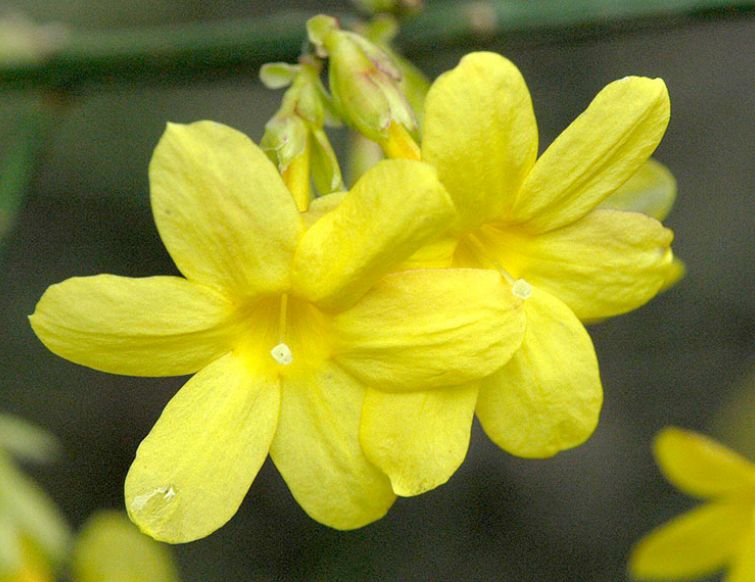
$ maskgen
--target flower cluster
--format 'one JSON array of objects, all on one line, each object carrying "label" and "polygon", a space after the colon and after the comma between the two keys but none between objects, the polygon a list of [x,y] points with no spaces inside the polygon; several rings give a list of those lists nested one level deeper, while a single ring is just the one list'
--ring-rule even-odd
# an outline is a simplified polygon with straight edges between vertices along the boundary
[{"label": "flower cluster", "polygon": [[[70,279],[47,289],[30,321],[35,332],[51,351],[74,362],[111,373],[145,376],[194,375],[172,400],[138,450],[124,487],[130,517],[153,538],[176,543],[204,537],[233,517],[268,453],[299,504],[315,520],[340,530],[360,527],[384,516],[397,496],[417,495],[445,483],[465,458],[475,413],[489,436],[503,449],[523,457],[546,457],[586,441],[597,423],[603,396],[595,353],[583,323],[624,313],[647,302],[679,275],[670,247],[672,234],[642,208],[648,189],[636,185],[660,173],[649,159],[668,125],[669,103],[664,82],[633,76],[611,83],[539,158],[537,128],[528,89],[515,65],[493,53],[473,53],[433,83],[424,103],[423,128],[417,127],[388,56],[363,38],[339,30],[333,20],[319,19],[309,29],[320,58],[330,57],[332,105],[342,120],[379,144],[390,158],[368,169],[347,192],[321,192],[341,179],[322,128],[324,116],[302,95],[327,97],[308,63],[291,71],[288,104],[268,128],[268,155],[239,131],[208,121],[167,127],[150,163],[151,202],[159,234],[183,277],[128,278],[110,275]],[[318,157],[327,170],[316,184],[321,196],[312,200],[309,176]],[[314,143],[324,154],[302,157]],[[288,141],[302,135],[301,148]]]}]

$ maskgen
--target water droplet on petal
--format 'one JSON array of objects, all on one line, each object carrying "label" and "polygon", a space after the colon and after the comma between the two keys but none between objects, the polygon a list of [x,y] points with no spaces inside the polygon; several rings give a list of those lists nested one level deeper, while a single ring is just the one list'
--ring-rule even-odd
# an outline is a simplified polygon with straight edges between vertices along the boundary
[{"label": "water droplet on petal", "polygon": [[147,504],[151,500],[157,496],[162,496],[162,500],[169,501],[174,498],[177,494],[172,485],[167,485],[167,486],[155,488],[151,492],[140,495],[134,497],[130,507],[136,511],[142,510]]}]

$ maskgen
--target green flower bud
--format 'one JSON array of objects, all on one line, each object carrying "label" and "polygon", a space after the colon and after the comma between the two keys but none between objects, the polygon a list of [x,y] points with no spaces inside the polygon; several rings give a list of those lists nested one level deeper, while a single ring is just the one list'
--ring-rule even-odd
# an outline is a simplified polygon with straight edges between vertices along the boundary
[{"label": "green flower bud", "polygon": [[316,16],[308,22],[309,35],[319,54],[326,54],[329,58],[329,82],[335,105],[346,122],[365,136],[380,143],[388,139],[389,126],[396,124],[413,133],[417,127],[415,117],[407,100],[400,88],[401,73],[389,55],[375,45],[358,34],[341,30],[334,19],[324,16]]},{"label": "green flower bud", "polygon": [[311,138],[312,149],[311,168],[312,175],[317,191],[323,195],[338,191],[344,190],[343,180],[339,163],[335,153],[325,131],[321,129],[316,128],[312,130]]},{"label": "green flower bud", "polygon": [[282,173],[286,170],[294,159],[303,153],[307,147],[308,136],[309,132],[306,122],[294,113],[286,115],[277,115],[270,119],[265,127],[265,132],[260,142],[260,146]]},{"label": "green flower bud", "polygon": [[337,159],[324,129],[324,125],[335,125],[337,120],[330,98],[320,80],[321,61],[311,58],[302,58],[299,65],[288,65],[280,63],[264,65],[259,76],[268,87],[275,88],[291,85],[284,96],[279,111],[266,125],[266,129],[260,145],[277,167],[290,188],[300,208],[306,209],[310,195],[309,179],[311,174],[318,192],[326,194],[343,188],[341,173]]},{"label": "green flower bud", "polygon": [[424,73],[412,63],[394,50],[391,43],[399,31],[398,23],[395,18],[389,14],[382,14],[375,17],[358,32],[384,50],[391,58],[398,68],[401,74],[400,88],[406,97],[416,117],[418,124],[422,126],[424,114],[424,102],[431,83]]}]

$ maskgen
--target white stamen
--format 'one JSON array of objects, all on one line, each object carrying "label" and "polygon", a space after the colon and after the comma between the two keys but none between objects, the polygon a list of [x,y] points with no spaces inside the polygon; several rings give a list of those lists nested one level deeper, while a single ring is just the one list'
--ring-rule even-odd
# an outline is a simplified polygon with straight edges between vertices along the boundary
[{"label": "white stamen", "polygon": [[523,279],[518,279],[513,283],[512,288],[512,292],[515,296],[526,300],[531,296],[532,292],[532,286]]},{"label": "white stamen", "polygon": [[270,353],[274,360],[278,363],[282,365],[288,365],[292,363],[293,359],[292,351],[288,345],[282,342],[281,342],[272,349]]}]

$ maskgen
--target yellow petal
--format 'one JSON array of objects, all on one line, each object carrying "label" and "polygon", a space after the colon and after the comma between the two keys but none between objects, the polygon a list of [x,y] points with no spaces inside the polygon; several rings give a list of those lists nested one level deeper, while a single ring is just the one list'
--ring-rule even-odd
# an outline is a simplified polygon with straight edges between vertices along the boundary
[{"label": "yellow petal", "polygon": [[447,482],[465,458],[469,445],[470,433],[478,390],[476,384],[462,387],[404,393],[388,393],[372,389],[367,390],[363,407],[360,434],[360,441],[368,459],[389,476],[395,493],[402,496],[411,496],[421,494]]},{"label": "yellow petal", "polygon": [[311,201],[307,211],[302,214],[303,221],[307,228],[311,227],[318,220],[336,208],[344,198],[347,192],[336,192],[318,197]]},{"label": "yellow petal", "polygon": [[735,556],[728,575],[724,578],[724,582],[751,582],[755,581],[755,509],[752,516],[752,522],[749,532],[740,543],[738,550]]},{"label": "yellow petal", "polygon": [[659,466],[667,479],[675,486],[686,493],[694,496],[703,497],[729,495],[751,491],[755,495],[755,465],[728,448],[701,434],[674,427],[668,427],[659,432],[654,442],[654,453]]},{"label": "yellow petal", "polygon": [[537,162],[521,188],[514,205],[513,216],[517,222],[526,222],[529,230],[536,232],[548,231],[572,223],[587,214],[631,177],[654,151],[661,139],[668,123],[670,108],[667,90],[662,80],[637,77],[628,77],[607,85],[596,97],[587,109],[558,137]]},{"label": "yellow petal", "polygon": [[459,242],[457,237],[450,235],[445,235],[425,245],[400,265],[396,270],[429,269],[441,269],[451,267],[454,261],[454,255]]},{"label": "yellow petal", "polygon": [[440,76],[433,84],[427,96],[422,152],[422,159],[436,166],[440,178],[453,198],[459,214],[456,229],[462,231],[502,216],[510,210],[516,193],[535,161],[538,145],[537,128],[529,92],[520,72],[511,62],[494,53],[479,52],[466,55],[456,68]]},{"label": "yellow petal", "polygon": [[666,275],[663,283],[659,291],[660,292],[666,291],[680,281],[686,274],[686,266],[684,262],[676,257],[673,257],[672,261],[668,266],[666,270]]},{"label": "yellow petal", "polygon": [[333,528],[345,530],[361,527],[383,517],[395,500],[388,478],[366,459],[358,441],[359,421],[364,395],[364,387],[333,363],[326,363],[308,373],[288,376],[283,381],[280,421],[271,449],[271,457],[298,503],[314,519]]},{"label": "yellow petal", "polygon": [[231,289],[242,295],[279,291],[288,285],[291,260],[301,229],[301,221],[294,201],[274,166],[260,149],[244,134],[218,123],[204,121],[187,125],[169,124],[154,153],[150,166],[150,178],[153,213],[162,239],[178,268],[188,279],[213,286]]},{"label": "yellow petal", "polygon": [[568,305],[581,320],[591,320],[614,316],[637,308],[655,296],[666,280],[673,256],[669,248],[674,234],[655,220],[638,213],[601,209],[591,213],[572,225],[540,235],[532,236],[511,229],[504,231],[492,228],[484,229],[484,243],[490,251],[514,276],[523,278],[533,285],[543,288]]},{"label": "yellow petal", "polygon": [[661,221],[668,215],[675,201],[677,190],[676,180],[667,167],[653,159],[648,159],[621,187],[602,201],[600,207],[642,213]]},{"label": "yellow petal", "polygon": [[322,217],[303,236],[294,260],[293,273],[294,286],[301,295],[327,309],[344,309],[355,302],[379,279],[428,242],[442,233],[453,217],[453,208],[448,195],[438,181],[434,170],[427,164],[406,160],[382,161],[367,172],[334,210]]},{"label": "yellow petal", "polygon": [[597,359],[589,336],[581,323],[563,303],[539,288],[533,288],[532,295],[524,302],[527,325],[523,343],[506,366],[482,382],[476,411],[484,430],[496,444],[511,454],[531,458],[544,458],[581,444],[592,434],[597,424],[602,403],[602,392]]},{"label": "yellow petal", "polygon": [[228,350],[235,333],[232,325],[233,307],[230,301],[214,290],[176,277],[154,277],[138,279],[106,275],[72,278],[48,288],[30,319],[32,327],[39,338],[52,352],[73,362],[106,372],[139,376],[167,376],[193,373]]},{"label": "yellow petal", "polygon": [[87,520],[80,533],[72,553],[73,579],[79,582],[178,582],[178,574],[167,546],[157,543],[139,532],[123,513],[116,511],[99,511]]},{"label": "yellow petal", "polygon": [[276,425],[279,407],[279,383],[277,379],[253,373],[240,359],[229,353],[209,365],[193,377],[170,401],[152,430],[139,447],[125,482],[125,499],[129,515],[143,532],[161,541],[176,543],[192,541],[208,535],[226,523],[236,512],[267,455]]},{"label": "yellow petal", "polygon": [[707,504],[686,513],[659,527],[637,543],[630,556],[629,569],[633,577],[643,580],[686,580],[708,575],[722,568],[733,557],[753,518],[742,504],[722,503]]},{"label": "yellow petal", "polygon": [[335,317],[333,321],[334,356],[341,365],[367,385],[383,390],[420,390],[466,384],[489,374],[505,364],[521,343],[524,329],[524,317],[521,302],[496,272],[469,269],[405,271],[386,276],[353,308]]}]

